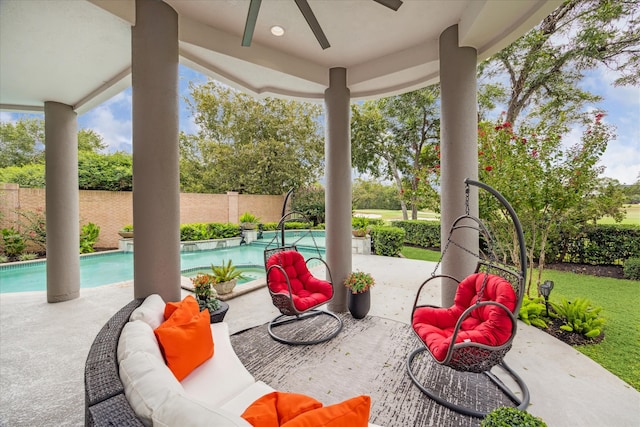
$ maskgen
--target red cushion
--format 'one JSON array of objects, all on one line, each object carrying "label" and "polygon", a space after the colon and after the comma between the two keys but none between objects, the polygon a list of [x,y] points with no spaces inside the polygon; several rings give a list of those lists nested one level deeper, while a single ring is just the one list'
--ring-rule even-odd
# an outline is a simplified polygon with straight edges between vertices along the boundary
[{"label": "red cushion", "polygon": [[[454,305],[448,308],[420,307],[414,313],[412,321],[413,328],[425,343],[435,358],[441,362],[446,356],[456,322],[464,311],[476,302],[485,277],[485,273],[477,273],[469,276],[459,284],[454,300]],[[504,344],[510,338],[512,326],[510,318],[504,310],[494,305],[487,305],[472,311],[470,315],[463,321],[456,339],[456,343],[468,341],[495,346]],[[516,305],[516,295],[510,283],[500,276],[488,275],[486,286],[483,293],[482,301],[494,301],[503,304],[513,313]]]},{"label": "red cushion", "polygon": [[[302,255],[296,251],[284,251],[273,254],[267,261],[267,269],[274,265],[280,265],[284,270],[291,284],[294,305],[298,311],[304,311],[322,304],[330,300],[333,294],[333,288],[330,282],[314,277],[308,269],[305,261]],[[290,294],[285,276],[279,268],[274,268],[269,272],[268,285],[272,293]]]}]

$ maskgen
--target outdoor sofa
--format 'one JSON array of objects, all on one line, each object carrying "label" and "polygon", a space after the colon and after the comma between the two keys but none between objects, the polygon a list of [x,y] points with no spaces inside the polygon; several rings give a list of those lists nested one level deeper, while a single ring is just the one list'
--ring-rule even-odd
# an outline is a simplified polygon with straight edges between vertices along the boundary
[{"label": "outdoor sofa", "polygon": [[[166,364],[153,331],[164,321],[165,303],[159,295],[152,295],[144,299],[135,299],[117,312],[103,327],[96,337],[90,349],[85,366],[85,425],[90,426],[211,426],[252,426],[240,415],[255,402],[278,392],[263,382],[255,380],[238,359],[231,345],[228,326],[225,322],[210,324],[214,347],[214,355],[189,373],[180,382]],[[369,410],[367,402],[366,418]]]}]

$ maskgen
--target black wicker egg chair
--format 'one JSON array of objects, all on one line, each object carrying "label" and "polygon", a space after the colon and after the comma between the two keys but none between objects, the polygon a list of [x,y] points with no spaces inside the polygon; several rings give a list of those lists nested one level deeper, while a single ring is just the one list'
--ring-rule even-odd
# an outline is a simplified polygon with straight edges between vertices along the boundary
[{"label": "black wicker egg chair", "polygon": [[[268,291],[273,303],[281,313],[268,324],[268,331],[271,337],[277,341],[292,345],[312,345],[327,341],[335,337],[342,330],[343,322],[336,314],[319,308],[332,300],[334,295],[334,286],[329,267],[323,258],[312,231],[308,229],[297,231],[290,244],[285,242],[285,232],[286,224],[291,222],[311,224],[303,214],[296,212],[291,212],[284,215],[278,224],[275,236],[265,249],[264,258]],[[319,332],[308,319],[322,315],[335,326],[327,328],[329,332]],[[309,268],[313,264],[325,266],[328,279],[322,279],[313,275]],[[305,257],[303,252],[299,251],[297,243],[304,244],[312,253],[319,255]],[[291,330],[291,324],[295,324],[296,333],[279,333],[286,329]]]},{"label": "black wicker egg chair", "polygon": [[[489,411],[476,409],[477,396],[466,396],[467,401],[463,403],[433,386],[428,386],[424,378],[419,379],[416,372],[421,368],[420,363],[432,363],[449,368],[446,374],[452,376],[474,374],[486,376],[496,388],[497,395],[501,394],[521,410],[525,410],[529,403],[529,392],[525,383],[504,361],[504,357],[511,348],[517,329],[517,318],[524,294],[526,271],[526,255],[523,232],[515,211],[503,196],[494,189],[483,183],[466,179],[466,214],[456,219],[452,225],[439,262],[430,277],[422,283],[416,296],[411,315],[412,329],[423,345],[410,354],[407,361],[408,372],[415,385],[431,399],[457,412],[482,419]],[[507,213],[517,240],[519,266],[515,268],[498,261],[494,248],[495,241],[483,221],[469,214],[469,186],[475,186],[485,190],[498,200]],[[452,244],[476,256],[478,260],[475,270],[462,280],[435,272]],[[427,286],[435,284],[455,286],[456,292],[453,305],[446,308],[420,304],[420,294]],[[456,239],[464,229],[476,230],[480,238],[481,249],[476,253],[460,244]],[[494,367],[500,367],[520,390],[515,392],[492,371]],[[417,358],[423,352],[431,357]]]}]

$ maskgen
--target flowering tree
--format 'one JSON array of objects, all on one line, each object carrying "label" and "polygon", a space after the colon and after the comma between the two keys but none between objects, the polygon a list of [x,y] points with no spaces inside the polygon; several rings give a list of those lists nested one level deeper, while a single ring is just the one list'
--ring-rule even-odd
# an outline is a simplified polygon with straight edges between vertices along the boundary
[{"label": "flowering tree", "polygon": [[[509,122],[481,122],[479,126],[479,179],[503,194],[517,212],[524,229],[530,272],[526,293],[530,292],[534,261],[538,260],[538,275],[535,282],[539,285],[545,262],[545,249],[550,237],[560,227],[569,224],[576,226],[589,220],[610,213],[606,206],[599,205],[603,200],[597,177],[602,171],[602,167],[597,164],[609,141],[613,137],[611,128],[602,122],[603,113],[596,113],[592,122],[586,127],[578,144],[567,148],[563,144],[560,134],[553,129],[540,126],[536,128],[522,127],[516,133]],[[509,243],[497,249],[504,261],[518,262],[516,241],[513,229],[505,224],[506,214],[496,200],[485,194],[481,194],[481,218],[487,218],[497,240]],[[614,203],[615,210],[619,211],[620,204]],[[589,218],[585,217],[584,212],[589,212]]]}]

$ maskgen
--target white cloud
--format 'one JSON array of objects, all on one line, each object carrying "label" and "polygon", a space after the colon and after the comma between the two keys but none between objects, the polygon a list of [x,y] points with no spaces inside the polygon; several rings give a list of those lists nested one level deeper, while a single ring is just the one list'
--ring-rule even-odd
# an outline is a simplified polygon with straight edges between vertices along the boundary
[{"label": "white cloud", "polygon": [[84,114],[79,119],[81,129],[82,128],[92,129],[102,136],[108,152],[121,151],[131,152],[132,134],[131,105],[131,95],[130,90],[126,90],[117,95],[95,108]]}]

